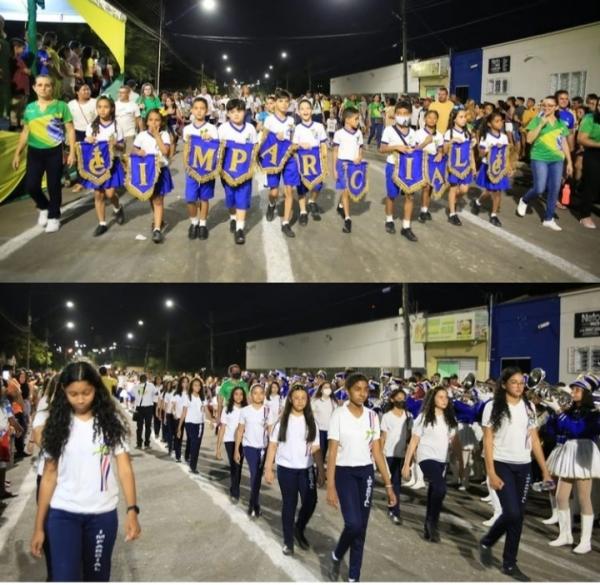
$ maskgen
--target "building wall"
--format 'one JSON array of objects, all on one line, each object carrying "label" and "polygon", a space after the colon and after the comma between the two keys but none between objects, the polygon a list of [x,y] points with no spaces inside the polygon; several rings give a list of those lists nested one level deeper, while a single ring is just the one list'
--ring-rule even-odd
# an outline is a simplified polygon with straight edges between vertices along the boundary
[{"label": "building wall", "polygon": [[[355,73],[348,75],[338,77],[330,79],[330,94],[345,96],[353,93],[362,94],[384,93],[396,95],[407,92],[404,87],[403,66],[402,62],[397,64]],[[419,80],[411,75],[411,64],[409,61],[408,65],[408,93],[419,93]]]},{"label": "building wall", "polygon": [[427,343],[425,347],[426,361],[426,371],[430,376],[438,370],[437,360],[455,358],[459,359],[469,358],[477,360],[476,370],[473,372],[479,381],[487,379],[489,370],[488,351],[488,346],[487,341],[455,341],[453,342],[447,342]]},{"label": "building wall", "polygon": [[[552,74],[568,73],[586,71],[585,93],[597,92],[600,87],[600,21],[588,25],[483,48],[482,79],[482,100],[495,102],[512,95],[540,99],[558,89],[575,90],[571,87],[558,87],[552,84]],[[511,57],[510,71],[506,73],[488,74],[489,58]],[[507,80],[508,84],[506,90],[499,93],[489,90],[488,83],[490,79]],[[581,96],[585,91],[577,91]]]},{"label": "building wall", "polygon": [[451,75],[450,90],[452,94],[457,94],[457,87],[466,87],[467,97],[480,103],[481,98],[482,76],[482,49],[478,49],[453,53],[451,59]]},{"label": "building wall", "polygon": [[[600,373],[600,364],[598,360],[600,356],[600,336],[588,337],[575,337],[575,313],[588,312],[600,313],[600,287],[590,290],[564,294],[560,295],[560,344],[559,379],[567,384],[584,371],[594,370]],[[577,348],[588,355],[588,367],[579,369],[573,353]]]},{"label": "building wall", "polygon": [[[404,366],[403,319],[396,317],[376,321],[263,340],[248,342],[246,350],[246,367],[250,369],[338,367],[342,364],[346,367],[398,368]],[[412,368],[424,368],[425,361],[423,344],[411,344]]]},{"label": "building wall", "polygon": [[531,362],[530,368],[541,367],[546,371],[548,382],[557,383],[559,375],[560,315],[560,298],[555,296],[496,305],[493,309],[492,321],[491,374],[495,379],[500,375],[503,358],[529,358]]}]

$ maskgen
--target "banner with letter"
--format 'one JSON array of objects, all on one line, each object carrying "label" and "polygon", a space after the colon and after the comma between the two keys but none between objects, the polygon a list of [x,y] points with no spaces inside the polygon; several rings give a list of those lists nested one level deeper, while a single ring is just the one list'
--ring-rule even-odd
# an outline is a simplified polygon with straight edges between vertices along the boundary
[{"label": "banner with letter", "polygon": [[346,184],[349,191],[350,197],[354,202],[358,202],[364,198],[368,191],[368,164],[365,160],[357,164],[349,161],[344,163],[344,172],[346,176]]},{"label": "banner with letter", "polygon": [[126,173],[125,186],[128,192],[135,197],[143,201],[149,200],[152,196],[160,174],[160,167],[158,155],[149,154],[145,156],[141,156],[136,154],[130,154],[126,159]]},{"label": "banner with letter", "polygon": [[463,179],[467,177],[471,171],[472,159],[472,155],[471,140],[466,140],[462,143],[451,143],[450,147],[449,158],[447,165],[448,172],[460,179]]},{"label": "banner with letter", "polygon": [[81,142],[77,143],[76,150],[78,165],[78,170],[81,177],[97,186],[101,185],[110,179],[114,156],[113,147],[111,143],[104,141],[95,143]]},{"label": "banner with letter", "polygon": [[487,175],[490,182],[496,184],[500,182],[509,172],[508,163],[508,147],[505,145],[495,145],[490,148],[488,155],[488,166]]},{"label": "banner with letter", "polygon": [[200,184],[214,180],[220,175],[222,166],[223,156],[225,145],[218,140],[204,140],[198,136],[190,136],[188,141],[184,146],[184,164],[186,172],[190,177]]},{"label": "banner with letter", "polygon": [[263,129],[263,135],[260,144],[258,154],[258,161],[261,171],[267,174],[276,174],[282,172],[285,165],[296,149],[296,146],[290,140],[279,140],[275,134]]},{"label": "banner with letter", "polygon": [[304,186],[310,191],[323,182],[327,174],[327,147],[324,143],[319,146],[308,149],[297,148],[296,154],[301,180]]},{"label": "banner with letter", "polygon": [[393,183],[405,193],[412,193],[421,189],[426,182],[425,156],[423,150],[414,150],[410,153],[403,153],[397,152],[395,156],[396,160],[392,177]]},{"label": "banner with letter", "polygon": [[251,179],[255,170],[256,155],[258,151],[258,144],[237,143],[233,141],[226,141],[221,174],[224,181],[229,185],[235,187]]},{"label": "banner with letter", "polygon": [[432,196],[437,199],[441,197],[446,186],[447,163],[447,159],[444,155],[439,162],[436,162],[434,155],[427,155],[427,182],[432,186]]}]

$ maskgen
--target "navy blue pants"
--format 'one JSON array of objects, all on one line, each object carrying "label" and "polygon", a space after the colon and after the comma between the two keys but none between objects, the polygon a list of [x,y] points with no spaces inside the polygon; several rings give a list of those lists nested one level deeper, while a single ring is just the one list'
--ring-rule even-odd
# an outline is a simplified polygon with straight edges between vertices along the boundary
[{"label": "navy blue pants", "polygon": [[261,449],[245,446],[244,448],[244,452],[248,465],[250,473],[250,479],[251,489],[249,505],[249,511],[253,511],[258,515],[260,512],[260,491],[264,466],[265,460],[265,449]]},{"label": "navy blue pants", "polygon": [[240,486],[244,456],[244,448],[240,444],[240,464],[236,463],[234,459],[235,441],[224,442],[225,448],[228,456],[230,467],[230,496],[239,499],[240,495]]},{"label": "navy blue pants", "polygon": [[46,531],[50,544],[50,549],[53,581],[58,582],[89,581],[110,581],[111,559],[112,553],[117,534],[118,518],[116,509],[106,513],[98,514],[78,514],[50,508],[47,520]]},{"label": "navy blue pants", "polygon": [[178,438],[178,433],[179,419],[176,419],[173,415],[172,421],[172,425],[173,447],[175,452],[176,460],[180,460],[181,456],[182,438]]},{"label": "navy blue pants", "polygon": [[[158,439],[160,435],[161,427],[161,420],[156,415],[156,404],[154,407],[153,421],[154,431],[155,438]],[[163,438],[164,440],[164,435]]]},{"label": "navy blue pants", "polygon": [[502,508],[502,514],[482,539],[481,543],[486,546],[492,546],[506,533],[503,555],[503,566],[509,568],[516,564],[524,516],[525,505],[531,477],[531,463],[521,464],[510,464],[494,460],[494,466],[497,474],[504,483],[503,488],[497,492]]},{"label": "navy blue pants", "polygon": [[[46,581],[51,583],[52,579],[51,561],[50,554],[49,541],[46,526],[45,528],[45,537],[43,545],[43,548],[46,565],[47,572],[47,576]],[[38,474],[36,480],[36,503],[38,503],[40,486],[42,477],[43,476]]]},{"label": "navy blue pants", "polygon": [[401,484],[401,470],[404,464],[404,458],[396,457],[386,457],[389,469],[394,492],[396,495],[397,501],[396,506],[388,507],[388,511],[392,513],[395,516],[400,516],[399,499]]},{"label": "navy blue pants", "polygon": [[173,449],[173,430],[172,432],[173,424],[173,416],[174,415],[170,414],[165,415],[165,420],[163,424],[163,437],[167,445],[169,456]]},{"label": "navy blue pants", "polygon": [[426,522],[431,522],[435,527],[438,524],[443,502],[447,491],[445,476],[446,472],[446,463],[433,460],[425,460],[419,463],[419,464],[426,480],[429,484],[427,496],[427,501]]},{"label": "navy blue pants", "polygon": [[[317,488],[314,468],[298,469],[277,466],[277,475],[282,495],[282,523],[284,539],[284,544],[293,549],[294,545],[294,524],[296,524],[300,532],[303,533],[316,507],[317,501]],[[301,506],[296,523],[295,521],[296,511],[298,500],[300,494]]]},{"label": "navy blue pants", "polygon": [[[191,471],[197,471],[197,466],[199,455],[204,429],[204,424],[190,423],[185,422],[185,427],[187,440],[187,444],[189,444],[189,463]],[[186,445],[186,452],[188,450]]]},{"label": "navy blue pants", "polygon": [[321,453],[323,458],[323,462],[326,463],[326,458],[328,447],[328,432],[329,431],[319,430],[319,441]]},{"label": "navy blue pants", "polygon": [[372,499],[374,483],[374,473],[372,464],[367,466],[353,467],[337,466],[335,473],[335,484],[341,510],[344,520],[344,528],[336,547],[334,554],[337,559],[341,560],[349,548],[350,549],[349,578],[358,581],[360,577],[365,540]]}]

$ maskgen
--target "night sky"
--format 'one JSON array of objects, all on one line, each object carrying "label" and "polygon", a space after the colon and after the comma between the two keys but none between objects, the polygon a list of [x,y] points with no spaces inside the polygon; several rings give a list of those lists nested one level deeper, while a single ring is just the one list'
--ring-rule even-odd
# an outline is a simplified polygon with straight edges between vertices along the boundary
[{"label": "night sky", "polygon": [[[43,339],[48,326],[50,343],[71,345],[75,339],[91,347],[109,346],[114,341],[122,348],[128,344],[131,362],[143,363],[143,355],[147,342],[151,347],[151,355],[164,356],[165,335],[168,327],[171,334],[171,367],[199,367],[208,364],[208,329],[209,311],[213,312],[215,327],[215,361],[217,366],[225,366],[234,361],[244,363],[246,341],[396,316],[401,305],[401,286],[381,284],[320,285],[18,285],[5,284],[0,289],[0,312],[19,324],[26,325],[29,291],[31,295],[34,334]],[[492,292],[496,301],[500,302],[528,294],[546,294],[583,287],[570,285],[462,285],[410,284],[411,311],[438,312],[486,305]],[[0,315],[0,327],[10,330],[12,326]],[[74,311],[63,308],[68,299],[76,304]],[[69,320],[76,324],[76,330],[67,330],[64,324]],[[176,305],[170,310],[163,305],[169,297]],[[133,332],[136,339],[127,343],[126,333]],[[143,327],[136,325],[139,318],[145,322]]]},{"label": "night sky", "polygon": [[[324,86],[330,77],[399,62],[401,51],[401,20],[396,16],[400,11],[400,0],[251,0],[217,0],[217,9],[212,13],[202,12],[197,0],[167,0],[166,5],[166,38],[180,55],[198,70],[203,60],[208,73],[222,81],[226,76],[222,53],[227,53],[233,70],[229,77],[253,83],[262,78],[270,63],[274,66],[271,85],[276,81],[283,85],[286,73],[290,73],[290,86],[298,92],[307,88],[307,65],[311,67],[314,87]],[[575,26],[600,19],[598,0],[579,3],[572,9],[558,11],[552,0],[507,0],[495,3],[476,0],[407,0],[408,43],[409,59],[430,57],[447,54],[449,50],[464,50]],[[157,29],[159,13],[157,0],[116,0],[112,3]],[[191,73],[179,64],[165,81],[172,83]],[[284,49],[290,54],[286,63],[279,56]]]}]

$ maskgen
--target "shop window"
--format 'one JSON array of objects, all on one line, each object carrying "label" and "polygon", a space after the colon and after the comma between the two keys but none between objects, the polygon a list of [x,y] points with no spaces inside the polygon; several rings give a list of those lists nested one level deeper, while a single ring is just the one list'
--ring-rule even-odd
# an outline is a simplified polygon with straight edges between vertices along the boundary
[{"label": "shop window", "polygon": [[597,372],[600,368],[600,347],[596,346],[590,348],[590,355],[591,353],[590,362],[590,369]]},{"label": "shop window", "polygon": [[509,90],[509,84],[508,79],[496,78],[488,78],[488,94],[497,95],[504,95],[508,94]]},{"label": "shop window", "polygon": [[577,72],[551,74],[550,79],[550,93],[554,93],[559,90],[567,90],[570,96],[584,96],[586,92],[587,71],[579,71]]},{"label": "shop window", "polygon": [[[590,360],[591,348],[589,347],[575,347],[569,349],[568,372],[572,374],[577,374],[582,372],[586,372],[590,370]],[[596,353],[600,352],[600,348],[594,348]],[[595,357],[598,358],[598,355]]]}]

